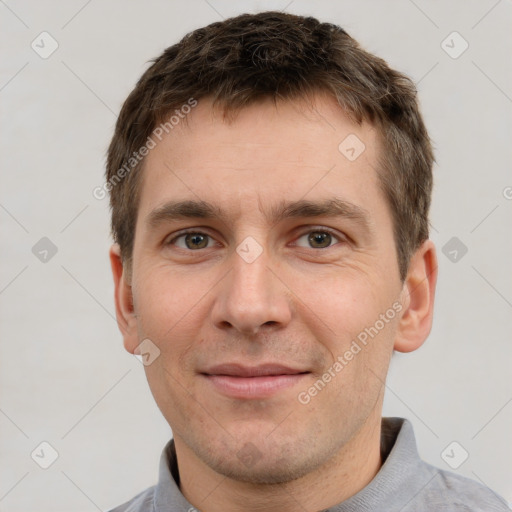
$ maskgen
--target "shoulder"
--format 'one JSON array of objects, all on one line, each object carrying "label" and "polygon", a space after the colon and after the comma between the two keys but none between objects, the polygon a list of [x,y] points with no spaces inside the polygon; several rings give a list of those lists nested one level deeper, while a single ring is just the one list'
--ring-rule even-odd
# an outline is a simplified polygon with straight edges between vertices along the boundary
[{"label": "shoulder", "polygon": [[411,512],[426,510],[435,510],[441,512],[455,511],[466,512],[510,512],[510,509],[504,499],[487,487],[474,480],[462,476],[452,472],[443,470],[425,463],[430,470],[432,477],[417,496],[404,511]]},{"label": "shoulder", "polygon": [[155,486],[153,486],[140,493],[125,503],[116,507],[116,508],[109,510],[109,512],[154,512],[154,498]]}]

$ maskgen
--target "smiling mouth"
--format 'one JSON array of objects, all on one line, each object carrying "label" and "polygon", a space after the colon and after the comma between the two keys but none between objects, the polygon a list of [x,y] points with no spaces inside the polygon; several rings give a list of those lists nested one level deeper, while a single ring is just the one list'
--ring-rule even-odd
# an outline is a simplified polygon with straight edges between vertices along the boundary
[{"label": "smiling mouth", "polygon": [[215,366],[200,374],[214,387],[214,389],[222,394],[233,398],[246,399],[256,399],[269,397],[279,392],[294,386],[311,372],[278,364],[268,364],[250,367],[238,364],[225,364]]}]

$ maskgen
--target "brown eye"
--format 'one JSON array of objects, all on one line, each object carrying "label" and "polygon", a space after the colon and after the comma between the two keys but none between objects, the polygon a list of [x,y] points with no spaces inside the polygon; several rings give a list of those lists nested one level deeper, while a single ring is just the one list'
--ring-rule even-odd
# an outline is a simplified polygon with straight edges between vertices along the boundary
[{"label": "brown eye", "polygon": [[170,243],[171,244],[183,249],[195,250],[199,249],[203,249],[209,247],[209,243],[211,240],[210,236],[206,234],[198,232],[187,232],[189,233],[184,233],[174,238]]},{"label": "brown eye", "polygon": [[325,232],[316,231],[309,234],[308,238],[308,242],[315,248],[324,248],[329,246],[331,242],[332,238],[330,234]]},{"label": "brown eye", "polygon": [[208,237],[202,234],[198,233],[196,234],[187,234],[185,237],[185,242],[186,246],[190,249],[199,249],[207,247],[208,243]]},{"label": "brown eye", "polygon": [[323,230],[313,230],[315,231],[310,231],[299,237],[297,241],[304,240],[304,243],[298,243],[296,244],[303,247],[306,246],[309,248],[318,249],[323,249],[331,247],[335,243],[341,241],[340,237],[333,234],[329,231]]}]

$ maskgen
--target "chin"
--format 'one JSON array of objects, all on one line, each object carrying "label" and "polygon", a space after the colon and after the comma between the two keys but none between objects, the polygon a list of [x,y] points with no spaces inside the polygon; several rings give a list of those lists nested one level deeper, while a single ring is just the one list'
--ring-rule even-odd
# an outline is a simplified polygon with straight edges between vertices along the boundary
[{"label": "chin", "polygon": [[314,470],[316,466],[309,461],[299,460],[292,461],[286,460],[278,460],[266,463],[261,461],[249,467],[243,463],[228,461],[224,461],[212,468],[218,473],[235,481],[257,485],[275,485],[290,482],[299,479]]},{"label": "chin", "polygon": [[[273,445],[266,442],[264,449],[260,443],[260,450],[254,444],[249,441],[236,451],[223,449],[215,452],[211,445],[207,454],[201,459],[214,471],[236,481],[258,485],[270,485],[287,483],[301,478],[328,462],[333,453],[330,447],[318,447],[313,443],[306,444],[299,442]],[[226,454],[234,454],[227,458]]]}]

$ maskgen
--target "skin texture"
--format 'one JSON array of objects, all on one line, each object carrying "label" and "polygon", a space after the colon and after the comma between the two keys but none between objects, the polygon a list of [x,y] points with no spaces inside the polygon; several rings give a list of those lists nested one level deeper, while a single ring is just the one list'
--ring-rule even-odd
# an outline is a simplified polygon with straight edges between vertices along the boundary
[{"label": "skin texture", "polygon": [[[381,148],[377,131],[370,124],[353,125],[333,99],[317,93],[312,104],[297,100],[277,103],[263,101],[245,108],[230,123],[205,99],[151,151],[146,160],[135,237],[132,270],[124,269],[117,244],[109,251],[114,278],[117,317],[126,350],[133,354],[142,340],[149,338],[161,353],[145,370],[153,396],[173,431],[178,458],[181,491],[194,506],[205,512],[321,510],[349,498],[369,483],[381,467],[380,426],[385,379],[393,350],[407,352],[419,348],[430,331],[437,270],[435,249],[431,241],[425,241],[412,258],[406,281],[400,280],[390,211],[378,182],[376,167]],[[230,362],[253,366],[273,361],[308,372],[294,385],[261,399],[237,399],[219,392],[202,373],[213,365]],[[267,216],[283,201],[317,201],[338,198],[357,206],[366,214],[367,226],[348,216],[289,217],[275,222]],[[296,398],[315,384],[365,329],[371,326],[394,305],[400,310],[306,405]],[[217,205],[223,218],[169,219],[150,229],[147,216],[170,200],[203,200]],[[366,145],[362,154],[352,162],[338,150],[339,143],[353,133]],[[235,249],[250,236],[263,250],[250,264]],[[199,250],[180,233],[188,228],[208,236]],[[307,236],[329,229],[333,235],[323,243]]]}]

